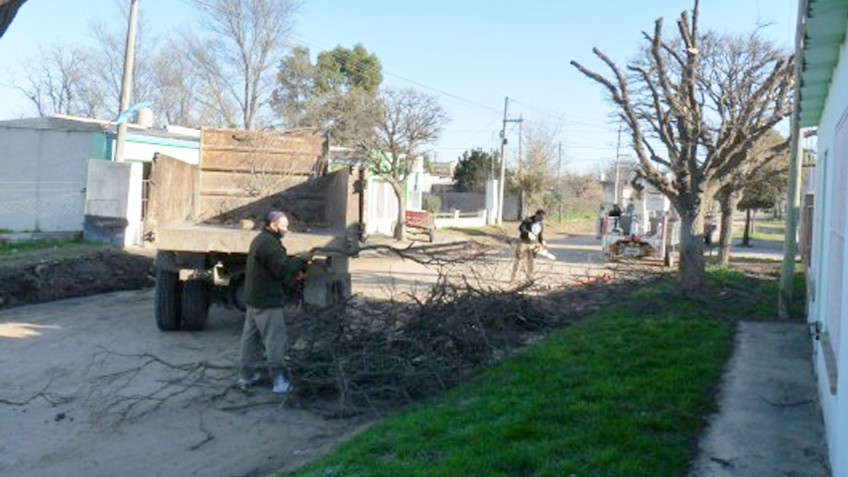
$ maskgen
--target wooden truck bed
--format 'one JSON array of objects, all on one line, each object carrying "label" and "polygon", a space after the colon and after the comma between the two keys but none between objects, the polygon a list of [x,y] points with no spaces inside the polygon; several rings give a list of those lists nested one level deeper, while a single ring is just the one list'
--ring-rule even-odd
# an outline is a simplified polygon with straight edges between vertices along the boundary
[{"label": "wooden truck bed", "polygon": [[[251,241],[260,232],[256,230],[246,230],[222,226],[202,225],[184,225],[159,228],[156,232],[155,242],[158,249],[181,252],[214,252],[247,254]],[[310,251],[316,248],[331,248],[345,251],[344,236],[344,230],[328,230],[319,232],[288,232],[282,242],[290,255]]]}]

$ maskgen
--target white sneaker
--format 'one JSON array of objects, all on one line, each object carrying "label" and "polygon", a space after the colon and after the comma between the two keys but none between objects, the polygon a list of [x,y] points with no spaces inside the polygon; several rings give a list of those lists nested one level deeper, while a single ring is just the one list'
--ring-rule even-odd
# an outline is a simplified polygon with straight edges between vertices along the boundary
[{"label": "white sneaker", "polygon": [[292,387],[291,383],[284,378],[282,374],[275,376],[273,383],[273,393],[282,395],[287,394],[291,391]]},{"label": "white sneaker", "polygon": [[236,386],[242,390],[244,390],[257,384],[262,380],[262,375],[258,372],[254,372],[253,374],[247,377],[242,376],[237,379]]}]

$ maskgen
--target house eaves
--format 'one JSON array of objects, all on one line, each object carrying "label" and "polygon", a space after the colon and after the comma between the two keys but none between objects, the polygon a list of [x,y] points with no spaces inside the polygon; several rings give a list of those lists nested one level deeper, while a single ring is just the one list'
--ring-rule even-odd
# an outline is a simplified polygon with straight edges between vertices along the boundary
[{"label": "house eaves", "polygon": [[848,27],[848,0],[801,0],[801,17],[799,24],[800,45],[798,51],[798,60],[801,64],[799,92],[800,96],[798,110],[800,127],[810,127],[818,125],[823,112],[835,69],[845,40]]}]

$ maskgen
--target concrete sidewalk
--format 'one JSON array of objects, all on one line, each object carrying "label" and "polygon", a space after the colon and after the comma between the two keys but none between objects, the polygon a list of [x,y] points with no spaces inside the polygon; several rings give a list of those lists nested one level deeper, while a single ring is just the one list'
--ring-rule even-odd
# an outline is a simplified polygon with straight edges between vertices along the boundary
[{"label": "concrete sidewalk", "polygon": [[725,371],[719,393],[719,406],[699,444],[699,454],[688,477],[789,477],[825,477],[829,476],[822,418],[812,369],[810,338],[805,325],[794,323],[765,323],[741,322],[738,328],[735,340],[735,350]]}]

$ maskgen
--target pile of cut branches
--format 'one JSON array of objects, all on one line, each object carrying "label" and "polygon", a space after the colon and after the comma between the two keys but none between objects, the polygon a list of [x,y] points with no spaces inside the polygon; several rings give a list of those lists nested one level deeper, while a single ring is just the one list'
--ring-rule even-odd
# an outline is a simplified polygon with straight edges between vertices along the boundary
[{"label": "pile of cut branches", "polygon": [[370,410],[378,413],[410,403],[456,385],[487,366],[507,356],[521,346],[538,339],[622,295],[625,289],[640,285],[657,274],[640,268],[621,267],[594,281],[551,289],[531,282],[507,289],[491,287],[480,277],[463,277],[459,280],[441,273],[438,282],[419,296],[408,295],[383,302],[353,300],[338,306],[293,317],[291,330],[295,343],[289,354],[289,371],[295,384],[296,393],[292,402],[327,415],[344,416]]}]

